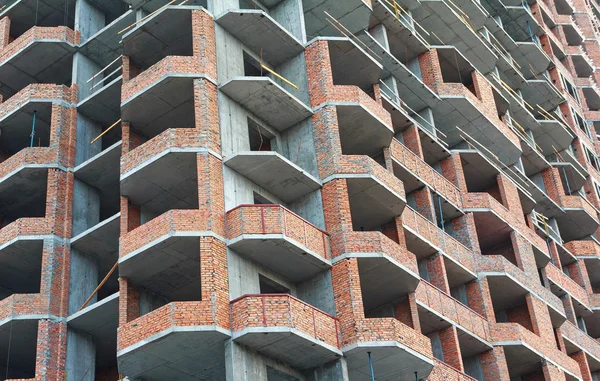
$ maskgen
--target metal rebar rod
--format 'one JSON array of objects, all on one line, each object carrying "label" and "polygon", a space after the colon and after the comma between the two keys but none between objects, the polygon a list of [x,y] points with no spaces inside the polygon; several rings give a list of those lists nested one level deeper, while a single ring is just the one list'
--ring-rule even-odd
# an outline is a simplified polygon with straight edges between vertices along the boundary
[{"label": "metal rebar rod", "polygon": [[30,139],[30,147],[33,147],[34,138],[35,134],[35,128],[37,111],[34,110],[32,124],[32,129]]},{"label": "metal rebar rod", "polygon": [[371,353],[369,350],[368,355],[369,363],[371,375],[371,380],[374,381],[375,381],[375,377],[374,372],[372,359],[371,354]]}]

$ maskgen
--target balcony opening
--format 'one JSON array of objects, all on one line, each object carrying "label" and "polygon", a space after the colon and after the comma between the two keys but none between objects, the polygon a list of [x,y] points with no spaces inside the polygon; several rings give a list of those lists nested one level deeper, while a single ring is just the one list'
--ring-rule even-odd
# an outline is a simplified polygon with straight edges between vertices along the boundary
[{"label": "balcony opening", "polygon": [[533,332],[533,325],[524,293],[518,296],[513,294],[508,296],[506,290],[504,290],[505,296],[500,294],[504,291],[495,287],[491,295],[496,319],[496,323],[516,323],[532,332]]},{"label": "balcony opening", "polygon": [[263,70],[260,62],[244,50],[243,54],[244,76],[255,77],[269,76],[267,71]]},{"label": "balcony opening", "polygon": [[[19,108],[10,116],[3,119],[0,131],[0,163],[24,149],[31,147],[49,147],[52,115],[52,105],[49,103],[33,103],[31,102]],[[11,99],[6,99],[5,102],[9,101]]]},{"label": "balcony opening", "polygon": [[473,95],[477,96],[473,82],[472,76],[473,68],[466,59],[453,48],[451,49],[438,49],[437,52],[442,74],[442,78],[445,83],[460,83],[462,84],[473,93]]},{"label": "balcony opening", "polygon": [[43,251],[43,240],[28,240],[26,241],[18,241],[3,248],[0,252],[2,259],[0,263],[0,300],[2,300],[16,294],[34,294],[40,292],[41,274]]},{"label": "balcony opening", "polygon": [[271,201],[267,198],[261,195],[256,192],[253,192],[253,201],[255,205],[274,205],[278,204]]},{"label": "balcony opening", "polygon": [[0,184],[0,228],[4,227],[9,224],[21,218],[26,218],[45,217],[46,211],[46,200],[48,176],[48,168],[25,168],[21,170],[14,176],[10,176]]},{"label": "balcony opening", "polygon": [[[16,7],[20,12],[15,11],[11,19],[10,31],[11,41],[19,37],[31,28],[35,26],[42,27],[51,27],[66,26],[74,30],[76,2],[69,1],[58,6],[54,6],[44,3],[44,6],[37,7],[37,13],[35,6],[27,3],[18,5]],[[8,1],[3,3],[10,3]],[[12,1],[14,4],[16,1]]]},{"label": "balcony opening", "polygon": [[290,289],[271,279],[259,273],[259,284],[260,294],[290,294]]},{"label": "balcony opening", "polygon": [[269,366],[267,366],[267,381],[301,381],[298,378],[288,374],[275,369]]},{"label": "balcony opening", "polygon": [[[17,379],[31,379],[35,378],[35,374],[37,351],[37,340],[38,324],[37,320],[15,320],[11,322],[3,324],[0,328],[0,356],[3,360],[0,366],[0,380]],[[7,364],[6,359],[10,360],[6,369]]]},{"label": "balcony opening", "polygon": [[271,134],[269,131],[262,127],[252,119],[248,118],[248,133],[249,139],[250,151],[273,151],[271,142],[275,139],[275,135]]},{"label": "balcony opening", "polygon": [[481,358],[480,354],[475,354],[477,355],[467,356],[462,358],[464,366],[465,373],[471,377],[478,381],[484,381],[484,377],[481,362]]},{"label": "balcony opening", "polygon": [[483,255],[498,255],[502,256],[514,265],[518,267],[516,257],[514,250],[510,233],[502,235],[503,239],[497,239],[495,244],[487,246],[481,246],[481,250]]}]

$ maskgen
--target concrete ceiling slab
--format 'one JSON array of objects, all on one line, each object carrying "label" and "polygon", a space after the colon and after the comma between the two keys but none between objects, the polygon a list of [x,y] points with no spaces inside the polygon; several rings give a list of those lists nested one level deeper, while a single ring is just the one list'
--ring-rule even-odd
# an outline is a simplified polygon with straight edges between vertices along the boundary
[{"label": "concrete ceiling slab", "polygon": [[544,152],[554,152],[555,149],[560,152],[568,148],[573,140],[575,135],[564,125],[555,120],[547,120],[543,119],[538,121],[538,127],[532,130],[536,142]]},{"label": "concrete ceiling slab", "polygon": [[500,173],[500,170],[478,151],[474,150],[456,150],[460,155],[464,172],[468,187],[470,192],[479,192],[489,188],[495,184],[497,175]]},{"label": "concrete ceiling slab", "polygon": [[246,9],[242,10],[230,10],[221,15],[216,18],[216,22],[245,45],[255,52],[261,52],[265,61],[272,66],[276,67],[303,52],[304,48],[303,44],[280,24],[265,12],[261,10],[253,10]]},{"label": "concrete ceiling slab", "polygon": [[149,137],[153,137],[169,128],[187,127],[195,127],[194,110],[194,91],[193,86],[194,78],[185,75],[171,74],[163,78],[121,103],[122,119],[131,123],[131,126]]},{"label": "concrete ceiling slab", "polygon": [[369,253],[364,255],[357,255],[361,289],[363,304],[366,311],[379,307],[385,304],[399,299],[414,291],[419,283],[419,275],[409,270],[383,253]]},{"label": "concrete ceiling slab", "polygon": [[492,299],[494,310],[499,311],[516,307],[524,302],[524,297],[529,291],[509,277],[504,274],[498,275],[486,275],[490,286],[490,292]]},{"label": "concrete ceiling slab", "polygon": [[28,44],[28,45],[0,63],[0,81],[3,85],[1,89],[4,96],[10,96],[32,83],[50,83],[70,85],[71,81],[73,56],[76,49],[76,46],[64,41],[37,39]]},{"label": "concrete ceiling slab", "polygon": [[[22,320],[16,318],[6,322],[0,326],[0,342],[5,343],[11,342],[10,349],[10,370],[8,374],[9,378],[19,377],[34,378],[35,374],[37,348],[38,318]],[[0,345],[0,356],[6,359],[8,355],[9,345]]]},{"label": "concrete ceiling slab", "polygon": [[78,103],[77,110],[84,115],[102,125],[107,127],[111,125],[119,119],[121,114],[121,98],[122,74],[116,78],[105,84],[105,86],[101,87],[92,94]]},{"label": "concrete ceiling slab", "polygon": [[303,7],[306,26],[306,32],[308,36],[329,35],[338,35],[339,33],[329,22],[325,12],[327,12],[333,17],[347,28],[352,33],[356,33],[369,27],[369,20],[372,10],[368,4],[363,0],[346,0],[342,3],[336,0],[302,0]]},{"label": "concrete ceiling slab", "polygon": [[34,146],[48,146],[49,142],[52,111],[52,105],[50,100],[36,100],[32,99],[20,105],[20,106],[0,120],[0,148],[4,151],[14,155],[22,149],[30,146],[31,138],[31,131],[33,123],[34,111],[36,117],[34,142]]},{"label": "concrete ceiling slab", "polygon": [[240,174],[268,191],[285,202],[292,202],[321,188],[321,184],[318,180],[283,156],[276,152],[256,151],[248,151],[246,152],[241,152],[225,160],[224,164],[233,169]]},{"label": "concrete ceiling slab", "polygon": [[468,208],[464,208],[466,212],[472,211],[474,216],[480,246],[483,251],[489,249],[493,251],[493,248],[505,242],[510,239],[510,234],[513,230],[509,224],[498,216],[491,210],[486,211],[480,210],[472,210]]},{"label": "concrete ceiling slab", "polygon": [[308,118],[312,115],[312,109],[271,79],[267,77],[238,77],[228,81],[219,87],[221,91],[252,113],[280,132],[284,131],[288,128]]},{"label": "concrete ceiling slab", "polygon": [[105,203],[115,204],[119,198],[119,174],[122,141],[119,141],[95,156],[77,166],[74,170],[74,173],[77,178],[100,191],[101,199]]},{"label": "concrete ceiling slab", "polygon": [[545,158],[538,148],[533,146],[535,142],[531,145],[527,142],[521,139],[521,146],[523,153],[521,157],[526,176],[530,176],[549,168],[551,165]]},{"label": "concrete ceiling slab", "polygon": [[282,234],[245,234],[231,239],[228,247],[255,262],[294,282],[299,282],[310,278],[315,275],[328,269],[331,265],[330,261],[313,252],[301,243]]},{"label": "concrete ceiling slab", "polygon": [[587,177],[569,162],[551,162],[552,166],[558,168],[563,178],[565,177],[565,175],[571,189],[576,190],[581,188],[585,184]]},{"label": "concrete ceiling slab", "polygon": [[172,301],[183,300],[200,300],[201,296],[200,275],[200,240],[197,232],[176,232],[160,237],[156,241],[142,248],[119,259],[119,276],[126,277],[134,284],[142,287],[156,294],[161,295]]},{"label": "concrete ceiling slab", "polygon": [[[97,63],[103,68],[124,52],[120,41],[122,36],[117,33],[137,21],[133,10],[127,10],[112,22],[83,42],[79,50],[83,54]],[[106,2],[108,5],[112,2]],[[98,1],[105,2],[100,0],[93,0]],[[121,4],[122,2],[118,0]]]},{"label": "concrete ceiling slab", "polygon": [[374,57],[360,46],[354,41],[346,37],[329,37],[325,39],[328,43],[334,85],[353,85],[359,87],[368,93],[372,91],[373,85],[379,83],[379,79],[383,78],[383,68],[381,64],[376,61]]},{"label": "concrete ceiling slab", "polygon": [[420,110],[426,107],[435,107],[436,104],[442,100],[428,87],[423,83],[419,76],[411,71],[393,55],[381,46],[372,36],[366,32],[360,35],[363,42],[380,57],[375,57],[383,67],[382,78],[386,78],[393,74],[398,87],[398,94],[401,94],[401,100],[413,110]]},{"label": "concrete ceiling slab", "polygon": [[571,57],[577,73],[578,77],[588,77],[593,74],[594,68],[589,60],[582,54],[572,54]]},{"label": "concrete ceiling slab", "polygon": [[543,359],[541,356],[522,344],[501,345],[504,349],[504,350],[509,371],[511,378],[517,377],[532,373],[537,371],[541,371],[541,362]]},{"label": "concrete ceiling slab", "polygon": [[200,327],[173,327],[171,332],[163,332],[142,342],[140,346],[132,350],[122,351],[118,353],[119,372],[126,375],[132,379],[141,379],[153,381],[174,380],[190,381],[197,380],[225,381],[225,369],[224,342],[229,336],[211,327],[198,326]]},{"label": "concrete ceiling slab", "polygon": [[451,257],[444,255],[443,257],[446,268],[447,276],[450,287],[451,288],[465,284],[472,280],[476,279],[476,274],[471,271],[455,259],[451,259]]},{"label": "concrete ceiling slab", "polygon": [[19,237],[14,241],[10,241],[6,244],[0,246],[0,288],[7,290],[12,290],[12,293],[36,293],[40,291],[40,285],[43,249],[43,239],[28,237]]},{"label": "concrete ceiling slab", "polygon": [[552,61],[550,57],[544,52],[540,46],[533,42],[517,42],[516,44],[518,49],[510,51],[511,54],[521,68],[525,68],[522,71],[526,79],[530,79],[534,78],[538,75],[543,74],[550,66]]},{"label": "concrete ceiling slab", "polygon": [[121,194],[128,197],[132,203],[144,207],[158,215],[171,209],[198,209],[198,189],[197,152],[182,152],[170,149],[158,155],[152,160],[147,161],[141,166],[121,176]]},{"label": "concrete ceiling slab", "polygon": [[[65,25],[65,4],[64,0],[42,0],[34,2],[29,0],[8,0],[4,2],[7,6],[0,14],[0,19],[7,15],[11,20],[11,26],[12,32],[16,35],[21,35],[35,25],[42,26],[54,26]],[[67,25],[74,26],[75,8],[75,2],[69,2],[67,10]]]},{"label": "concrete ceiling slab", "polygon": [[[170,1],[166,0],[121,0],[130,5],[134,9],[138,9],[140,8],[149,13],[153,12],[166,5]],[[201,7],[208,9],[207,4],[207,0],[188,0],[182,7],[193,8],[197,9]]]},{"label": "concrete ceiling slab", "polygon": [[600,92],[596,86],[591,86],[587,87],[582,87],[582,90],[584,94],[587,105],[590,110],[596,110],[600,109]]},{"label": "concrete ceiling slab", "polygon": [[538,105],[545,110],[552,110],[559,106],[561,103],[565,102],[565,97],[561,94],[558,91],[550,82],[545,79],[541,79],[537,80],[527,80],[527,86],[521,89],[523,96],[528,103],[532,105]]},{"label": "concrete ceiling slab", "polygon": [[25,166],[8,175],[0,180],[0,209],[4,218],[9,221],[14,219],[26,217],[44,217],[46,206],[46,196],[48,173],[48,168],[33,166]]},{"label": "concrete ceiling slab", "polygon": [[341,352],[337,349],[311,337],[291,327],[252,327],[233,333],[233,340],[254,350],[270,358],[277,360],[301,370],[313,368],[326,362],[333,361],[341,357]]},{"label": "concrete ceiling slab", "polygon": [[119,244],[120,214],[119,212],[89,229],[72,238],[71,243],[71,247],[83,253],[88,254],[101,261],[112,264],[118,259]]},{"label": "concrete ceiling slab", "polygon": [[383,148],[387,148],[391,143],[394,133],[393,128],[375,115],[363,105],[359,103],[352,104],[346,103],[336,104],[340,139],[343,153],[350,155],[374,155],[381,152]]},{"label": "concrete ceiling slab", "polygon": [[407,249],[416,256],[417,260],[420,260],[438,252],[438,248],[430,242],[420,235],[411,229],[404,226],[405,238],[406,236]]},{"label": "concrete ceiling slab", "polygon": [[533,16],[530,10],[522,5],[516,6],[506,6],[501,14],[501,18],[503,26],[515,41],[531,41],[530,33],[537,36],[545,33],[541,26]]},{"label": "concrete ceiling slab", "polygon": [[582,239],[594,233],[598,227],[598,222],[597,215],[593,216],[589,214],[583,208],[571,208],[563,207],[565,214],[557,217],[557,221],[561,235],[561,238],[566,242],[574,240]]},{"label": "concrete ceiling slab", "polygon": [[130,57],[133,63],[144,70],[167,56],[193,56],[192,43],[192,10],[196,7],[170,5],[141,22],[123,35],[121,40],[124,54]]},{"label": "concrete ceiling slab", "polygon": [[405,196],[398,194],[375,177],[370,176],[368,177],[347,177],[348,192],[353,225],[354,229],[358,232],[362,227],[365,230],[374,230],[380,228],[381,225],[390,221],[395,217],[401,215],[406,203]]},{"label": "concrete ceiling slab", "polygon": [[348,364],[348,372],[351,380],[356,381],[371,381],[371,375],[367,351],[371,353],[373,366],[377,380],[384,381],[414,381],[415,377],[414,373],[417,372],[419,379],[426,379],[433,367],[433,361],[396,342],[376,342],[372,343],[361,343],[349,350],[343,350]]}]

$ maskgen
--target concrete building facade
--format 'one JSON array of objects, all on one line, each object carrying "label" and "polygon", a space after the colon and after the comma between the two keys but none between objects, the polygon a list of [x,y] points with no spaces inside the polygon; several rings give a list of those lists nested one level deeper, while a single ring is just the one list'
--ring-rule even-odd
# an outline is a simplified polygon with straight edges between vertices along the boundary
[{"label": "concrete building facade", "polygon": [[6,0],[0,4],[0,380],[77,381],[155,380],[254,381],[538,381],[598,381],[600,374],[600,93],[600,4],[592,0]]}]

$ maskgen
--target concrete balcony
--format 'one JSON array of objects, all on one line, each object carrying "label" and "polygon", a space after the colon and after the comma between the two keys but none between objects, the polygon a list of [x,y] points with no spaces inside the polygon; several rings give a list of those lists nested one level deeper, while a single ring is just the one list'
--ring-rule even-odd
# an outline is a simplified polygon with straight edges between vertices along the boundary
[{"label": "concrete balcony", "polygon": [[466,357],[484,352],[492,348],[488,320],[457,300],[442,291],[426,281],[421,280],[416,291],[416,300],[419,311],[419,317],[423,333],[427,335],[428,333],[439,331],[453,325],[457,327],[458,331],[458,337],[461,349],[461,354]]},{"label": "concrete balcony", "polygon": [[560,195],[557,201],[566,213],[565,215],[557,218],[562,238],[566,241],[581,239],[595,232],[600,224],[598,217],[598,211],[586,200],[579,195],[571,196]]},{"label": "concrete balcony", "polygon": [[435,36],[428,37],[436,44],[441,45],[452,46],[462,53],[469,62],[478,70],[484,73],[487,73],[493,70],[498,60],[498,55],[483,41],[481,36],[469,25],[463,20],[464,16],[460,13],[460,9],[451,6],[449,2],[434,0],[421,1],[422,6],[413,10],[413,18],[427,31],[435,33]]},{"label": "concrete balcony", "polygon": [[193,84],[195,78],[206,78],[206,65],[201,58],[189,56],[167,56],[150,67],[132,79],[124,82],[121,91],[121,99],[122,119],[129,122],[136,128],[148,136],[155,136],[169,128],[195,125],[194,114],[194,93]]},{"label": "concrete balcony", "polygon": [[571,377],[579,379],[580,371],[577,362],[555,347],[540,339],[540,337],[517,323],[497,323],[492,325],[491,330],[492,339],[495,346],[503,346],[511,378],[527,374],[538,369],[540,361],[547,361],[554,365]]},{"label": "concrete balcony", "polygon": [[265,61],[276,67],[303,52],[304,48],[303,43],[299,40],[267,13],[261,10],[255,9],[239,9],[235,10],[230,10],[216,17],[217,23],[251,50],[255,52],[261,52]]},{"label": "concrete balcony", "polygon": [[537,128],[532,129],[536,143],[541,147],[544,152],[554,152],[552,148],[553,147],[560,152],[568,148],[575,137],[571,130],[563,123],[561,121],[549,119],[537,119]]},{"label": "concrete balcony", "polygon": [[528,293],[532,294],[547,304],[553,326],[558,327],[566,320],[566,316],[563,305],[561,300],[548,289],[541,285],[537,279],[533,279],[527,274],[513,264],[507,259],[500,255],[485,255],[478,264],[478,275],[487,277],[491,296],[494,303],[494,308],[500,310],[514,307],[514,302]]},{"label": "concrete balcony", "polygon": [[470,281],[476,278],[475,269],[475,254],[468,248],[449,235],[430,221],[412,209],[407,206],[402,215],[402,221],[405,233],[407,246],[410,252],[414,253],[419,260],[438,252],[443,255],[446,269],[451,287],[457,286]]},{"label": "concrete balcony", "polygon": [[122,75],[119,75],[95,86],[91,93],[77,104],[77,111],[104,126],[110,126],[120,118],[121,114],[121,101]]},{"label": "concrete balcony", "polygon": [[117,292],[73,314],[67,318],[67,326],[69,327],[88,334],[93,339],[95,346],[96,366],[100,369],[104,369],[116,365],[117,334],[119,322],[119,293]]},{"label": "concrete balcony", "polygon": [[323,231],[297,215],[280,205],[241,205],[227,212],[227,235],[229,248],[291,280],[297,282],[307,279],[331,267],[329,236]]},{"label": "concrete balcony", "polygon": [[342,353],[339,348],[338,323],[336,318],[288,294],[260,294],[242,296],[231,302],[232,328],[232,339],[236,342],[254,350],[272,359],[278,360],[299,369],[310,369],[341,357]]},{"label": "concrete balcony", "polygon": [[590,110],[596,110],[600,109],[600,90],[596,84],[595,81],[590,78],[576,78],[575,81],[576,86],[581,89],[584,95],[585,99],[587,105]]},{"label": "concrete balcony", "polygon": [[590,58],[580,46],[567,46],[565,47],[567,55],[571,58],[578,77],[588,77],[593,74],[594,70],[594,65]]},{"label": "concrete balcony", "polygon": [[269,77],[254,77],[236,77],[226,82],[220,86],[220,90],[242,106],[277,130],[282,132],[308,118],[313,114],[312,109]]},{"label": "concrete balcony", "polygon": [[129,281],[152,292],[162,295],[170,300],[190,300],[198,297],[200,288],[200,237],[210,236],[220,238],[209,230],[207,221],[199,210],[171,210],[120,237],[119,272],[120,277],[127,277]]},{"label": "concrete balcony", "polygon": [[23,149],[0,164],[0,210],[4,219],[9,221],[13,218],[24,217],[44,217],[46,208],[46,197],[48,174],[49,168],[58,168],[58,154],[57,149],[41,147]]},{"label": "concrete balcony", "polygon": [[370,381],[371,377],[367,352],[371,352],[374,367],[377,371],[377,377],[384,380],[414,381],[414,372],[418,372],[419,378],[426,378],[431,373],[434,363],[430,340],[425,336],[393,318],[364,318],[356,322],[355,328],[351,337],[343,337],[342,350],[347,361],[349,378],[354,381]]},{"label": "concrete balcony", "polygon": [[44,218],[21,218],[5,226],[0,229],[0,289],[3,290],[0,297],[16,293],[38,293],[40,288],[44,239],[52,237],[52,228]]},{"label": "concrete balcony", "polygon": [[591,370],[593,372],[600,370],[600,345],[598,341],[585,333],[575,325],[569,321],[566,321],[559,329],[565,343],[565,348],[568,355],[574,354],[580,351],[584,351]]},{"label": "concrete balcony", "polygon": [[340,3],[335,0],[304,0],[303,5],[306,28],[306,34],[310,36],[327,35],[338,35],[339,32],[329,23],[325,13],[326,10],[352,33],[356,33],[367,28],[368,28],[372,9],[370,1],[360,0],[350,0]]},{"label": "concrete balcony", "polygon": [[463,372],[459,371],[453,367],[435,358],[435,365],[430,375],[430,379],[450,380],[461,381],[475,381],[477,380]]},{"label": "concrete balcony", "polygon": [[224,341],[232,336],[229,331],[216,325],[213,318],[214,313],[210,304],[204,300],[197,302],[172,302],[119,327],[117,357],[119,372],[133,379],[141,378],[152,381],[197,379],[220,380],[225,379]]},{"label": "concrete balcony", "polygon": [[114,209],[118,209],[117,204],[119,197],[119,174],[122,142],[119,141],[109,146],[94,156],[76,166],[74,170],[75,177],[94,187],[100,191],[101,200],[109,200]]},{"label": "concrete balcony", "polygon": [[[52,316],[42,312],[43,308],[43,302],[40,294],[15,294],[0,301],[0,343],[0,355],[8,357],[10,349],[10,357],[16,360],[14,363],[10,360],[11,366],[8,375],[20,375],[12,377],[27,377],[34,380],[35,373],[37,349],[38,323],[39,319],[48,319]],[[12,342],[10,346],[7,343]]]},{"label": "concrete balcony", "polygon": [[121,158],[121,169],[120,182],[122,195],[129,197],[130,201],[136,205],[143,206],[157,215],[171,209],[193,209],[198,208],[197,186],[198,188],[197,155],[201,153],[208,153],[207,149],[199,146],[203,143],[198,129],[177,128],[166,130],[128,153]]},{"label": "concrete balcony", "polygon": [[449,219],[462,215],[462,197],[459,189],[442,175],[430,166],[422,159],[397,140],[394,139],[390,147],[390,152],[394,167],[394,174],[402,180],[406,192],[409,193],[421,187],[425,184],[444,199],[442,206],[445,217]]},{"label": "concrete balcony", "polygon": [[528,79],[526,85],[521,89],[523,96],[528,103],[532,105],[538,105],[545,110],[553,110],[565,101],[565,97],[558,90],[549,80],[540,75],[537,79]]},{"label": "concrete balcony", "polygon": [[539,23],[537,18],[533,15],[531,10],[528,5],[525,6],[521,4],[519,5],[506,5],[503,10],[500,11],[500,16],[502,21],[502,25],[505,30],[509,31],[512,38],[516,41],[531,41],[531,35],[539,36],[538,35],[544,34],[543,26]]},{"label": "concrete balcony", "polygon": [[[120,55],[122,47],[121,42],[121,35],[119,32],[136,22],[136,15],[134,9],[129,9],[123,13],[123,9],[119,7],[119,3],[108,1],[101,4],[96,4],[100,6],[106,5],[106,13],[116,18],[111,22],[95,33],[87,38],[83,37],[79,49],[79,51],[89,58],[96,62],[102,67],[106,66]],[[116,8],[107,9],[113,6]]]},{"label": "concrete balcony", "polygon": [[383,224],[388,222],[395,217],[401,215],[406,203],[404,187],[400,180],[370,157],[359,155],[341,155],[332,171],[333,173],[324,179],[322,183],[341,178],[346,180],[351,209],[352,220],[357,231],[362,227],[366,230],[378,228]]},{"label": "concrete balcony", "polygon": [[550,283],[550,288],[554,294],[560,297],[567,294],[573,298],[573,306],[575,311],[578,316],[583,316],[591,314],[591,309],[587,291],[552,264],[550,264],[545,267],[545,273]]},{"label": "concrete balcony", "polygon": [[366,311],[403,297],[416,289],[419,281],[419,276],[416,259],[413,254],[406,250],[380,232],[372,231],[355,231],[343,234],[342,253],[334,258],[334,262],[347,258],[357,258],[364,307]]},{"label": "concrete balcony", "polygon": [[13,154],[30,145],[33,120],[35,112],[35,123],[34,146],[45,147],[50,146],[50,137],[53,113],[53,104],[59,104],[67,107],[75,105],[77,95],[74,89],[61,85],[35,83],[27,86],[9,98],[0,103],[0,126],[2,130],[3,140],[0,147],[5,153]]},{"label": "concrete balcony", "polygon": [[30,84],[35,83],[48,83],[69,84],[71,80],[71,72],[73,55],[79,42],[79,33],[65,27],[39,27],[35,26],[4,47],[0,53],[0,90],[6,94],[14,94]]},{"label": "concrete balcony", "polygon": [[[104,263],[108,262],[113,263],[118,258],[119,248],[120,222],[120,212],[93,226],[81,233],[71,239],[71,247],[81,252],[89,255]],[[106,272],[108,274],[109,267]]]},{"label": "concrete balcony", "polygon": [[292,202],[321,188],[321,184],[318,180],[298,166],[277,152],[271,151],[248,151],[244,152],[240,152],[226,159],[223,163],[285,202]]}]

